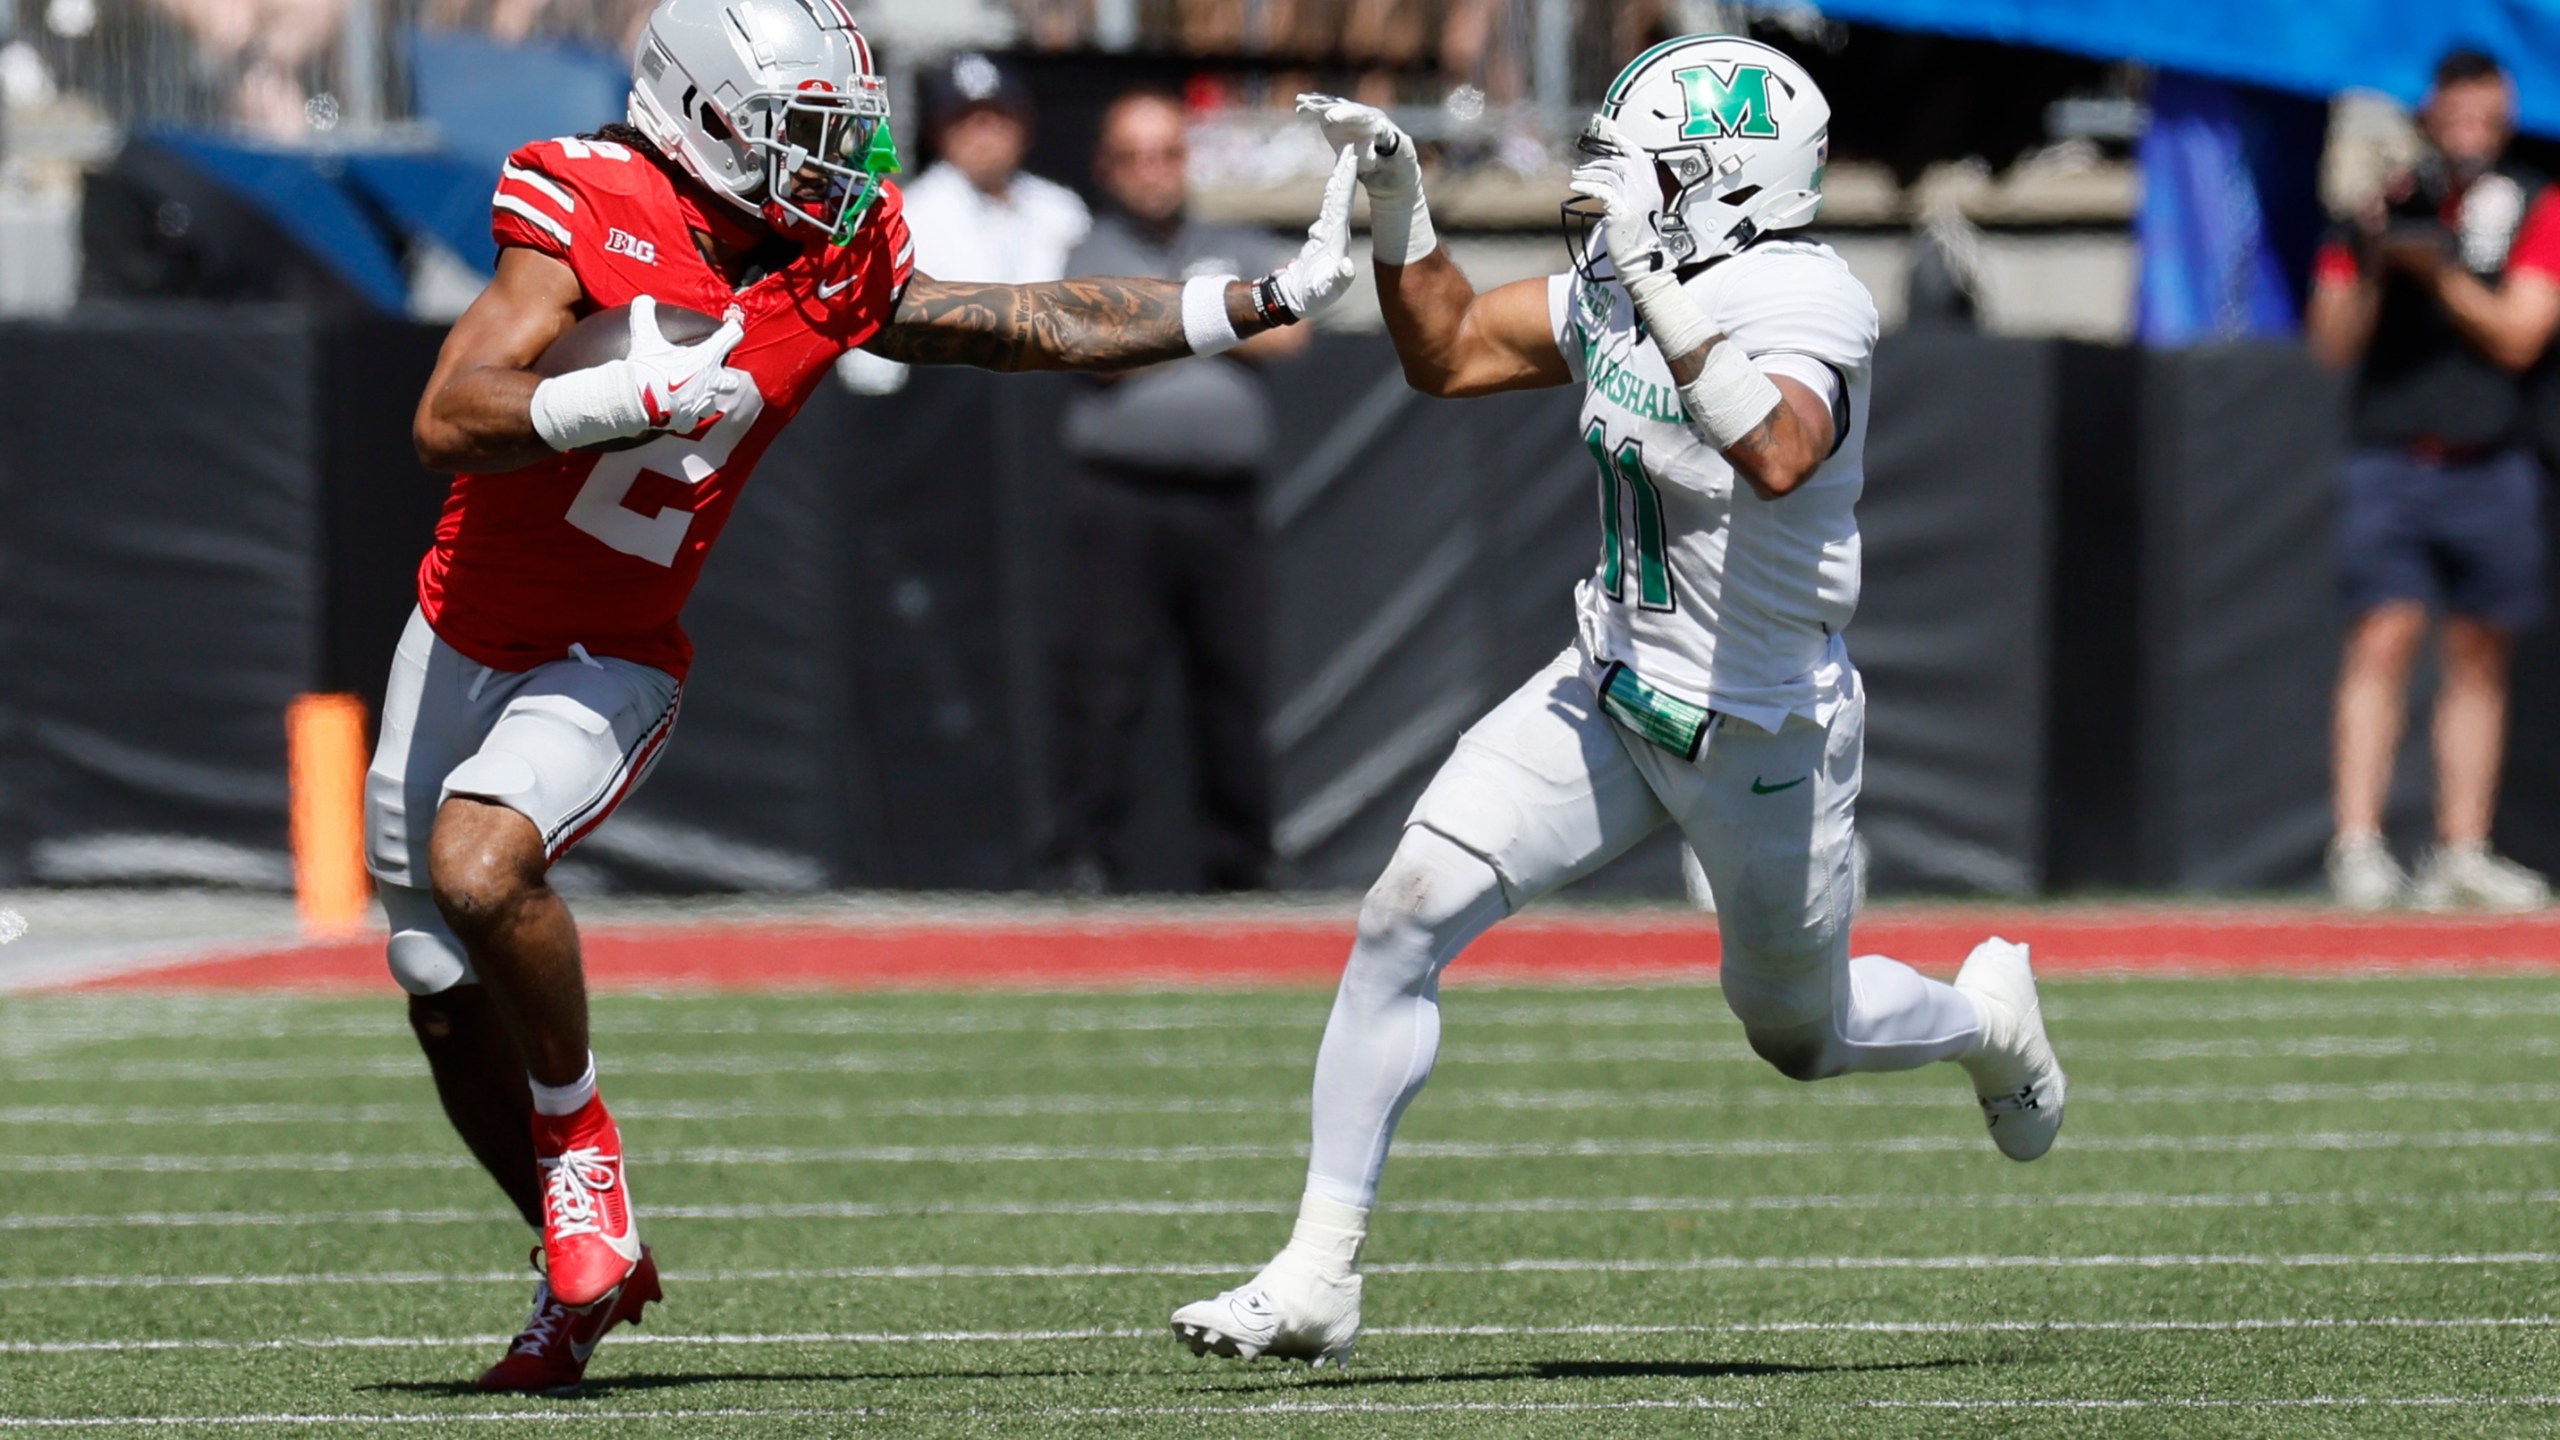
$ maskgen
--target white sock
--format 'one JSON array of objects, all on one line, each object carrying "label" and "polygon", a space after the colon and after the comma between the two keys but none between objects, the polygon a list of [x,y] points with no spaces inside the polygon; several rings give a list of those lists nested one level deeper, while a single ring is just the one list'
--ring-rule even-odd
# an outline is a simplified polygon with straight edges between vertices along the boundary
[{"label": "white sock", "polygon": [[1319,1273],[1330,1278],[1346,1277],[1355,1271],[1365,1239],[1369,1208],[1346,1203],[1311,1188],[1302,1199],[1301,1209],[1286,1249],[1311,1261]]},{"label": "white sock", "polygon": [[565,1086],[549,1086],[529,1077],[534,1107],[538,1114],[554,1117],[571,1115],[583,1108],[597,1093],[596,1067],[591,1051],[585,1069],[577,1080]]},{"label": "white sock", "polygon": [[1440,1035],[1437,974],[1467,943],[1506,915],[1508,907],[1499,878],[1485,861],[1432,830],[1408,828],[1385,872],[1363,904],[1358,935],[1319,1050],[1314,1077],[1308,1190],[1364,1215],[1374,1199],[1396,1122],[1430,1075]]}]

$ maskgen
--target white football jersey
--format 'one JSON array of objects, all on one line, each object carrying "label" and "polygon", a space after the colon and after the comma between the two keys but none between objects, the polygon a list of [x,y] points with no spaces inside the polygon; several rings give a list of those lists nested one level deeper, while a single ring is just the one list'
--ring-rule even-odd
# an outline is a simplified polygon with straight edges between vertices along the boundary
[{"label": "white football jersey", "polygon": [[1667,362],[1637,323],[1629,293],[1616,282],[1592,284],[1569,272],[1551,277],[1549,300],[1555,341],[1585,390],[1581,430],[1598,471],[1603,553],[1594,573],[1576,589],[1583,641],[1600,663],[1624,662],[1646,681],[1773,732],[1798,712],[1823,721],[1852,676],[1840,635],[1854,613],[1860,590],[1860,542],[1854,511],[1863,487],[1862,457],[1877,319],[1872,299],[1834,252],[1820,244],[1772,239],[1714,265],[1684,283],[1713,326],[1769,374],[1796,379],[1830,402],[1839,443],[1830,457],[1801,488],[1776,501],[1762,501],[1689,423]]}]

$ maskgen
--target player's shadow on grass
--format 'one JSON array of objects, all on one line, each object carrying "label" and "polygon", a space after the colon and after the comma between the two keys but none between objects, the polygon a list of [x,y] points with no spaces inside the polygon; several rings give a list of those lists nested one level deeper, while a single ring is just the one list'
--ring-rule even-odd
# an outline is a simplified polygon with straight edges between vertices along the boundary
[{"label": "player's shadow on grass", "polygon": [[[1532,1380],[1559,1381],[1630,1379],[1724,1379],[1931,1371],[1990,1363],[1976,1358],[1948,1357],[1917,1361],[1826,1364],[1737,1361],[1541,1361],[1426,1373],[1361,1373],[1357,1371],[1294,1377],[1301,1388],[1428,1385]],[[1266,1384],[1216,1386],[1222,1389],[1264,1389]]]},{"label": "player's shadow on grass", "polygon": [[[590,1401],[623,1392],[644,1392],[709,1385],[854,1383],[868,1381],[1054,1379],[1084,1378],[1091,1372],[1066,1370],[827,1372],[725,1372],[690,1374],[632,1374],[587,1380],[579,1399]],[[381,1382],[353,1387],[357,1393],[397,1393],[441,1397],[471,1397],[480,1393],[469,1380]]]}]

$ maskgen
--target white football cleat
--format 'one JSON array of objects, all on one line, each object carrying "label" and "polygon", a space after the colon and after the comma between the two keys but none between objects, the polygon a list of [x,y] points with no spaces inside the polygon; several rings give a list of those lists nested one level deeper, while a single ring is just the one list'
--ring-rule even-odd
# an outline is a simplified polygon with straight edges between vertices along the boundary
[{"label": "white football cleat", "polygon": [[1172,1316],[1173,1334],[1196,1354],[1253,1360],[1263,1357],[1306,1360],[1319,1367],[1347,1360],[1359,1332],[1362,1279],[1356,1272],[1339,1279],[1326,1278],[1298,1254],[1285,1250],[1245,1285],[1180,1308]]},{"label": "white football cleat", "polygon": [[1984,1022],[1981,1048],[1960,1061],[1971,1076],[1995,1145],[2012,1160],[2031,1161],[2043,1156],[2055,1141],[2064,1116],[2066,1077],[2048,1040],[2027,947],[1993,937],[1973,949],[1953,984],[1976,1001]]}]

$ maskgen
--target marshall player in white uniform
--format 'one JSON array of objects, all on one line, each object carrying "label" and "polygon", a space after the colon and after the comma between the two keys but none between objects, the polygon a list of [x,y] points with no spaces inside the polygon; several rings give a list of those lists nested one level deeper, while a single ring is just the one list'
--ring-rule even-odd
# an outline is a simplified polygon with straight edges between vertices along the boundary
[{"label": "marshall player in white uniform", "polygon": [[1395,1124],[1430,1074],[1438,1042],[1437,976],[1472,939],[1525,904],[1598,869],[1667,822],[1681,826],[1718,898],[1723,993],[1759,1055],[1800,1081],[1953,1061],[1965,1068],[1999,1150],[2020,1161],[2045,1154],[2062,1123],[2065,1079],[2047,1040],[2026,949],[1994,938],[1975,949],[1950,987],[1883,956],[1850,957],[1854,813],[1861,782],[1865,693],[1841,639],[1860,589],[1859,495],[1876,316],[1870,297],[1829,248],[1786,237],[1818,209],[1830,109],[1808,76],[1781,52],[1735,37],[1689,37],[1653,47],[1622,71],[1584,136],[1567,216],[1579,229],[1575,272],[1478,293],[1435,243],[1411,140],[1374,108],[1304,96],[1333,147],[1354,146],[1372,203],[1381,302],[1410,382],[1439,397],[1582,384],[1581,430],[1599,473],[1601,560],[1577,591],[1579,637],[1569,649],[1468,731],[1416,806],[1386,872],[1370,892],[1316,1063],[1310,1174],[1289,1245],[1247,1284],[1176,1311],[1172,1328],[1196,1353],[1332,1360],[1346,1354],[1359,1331],[1359,1254]]}]

